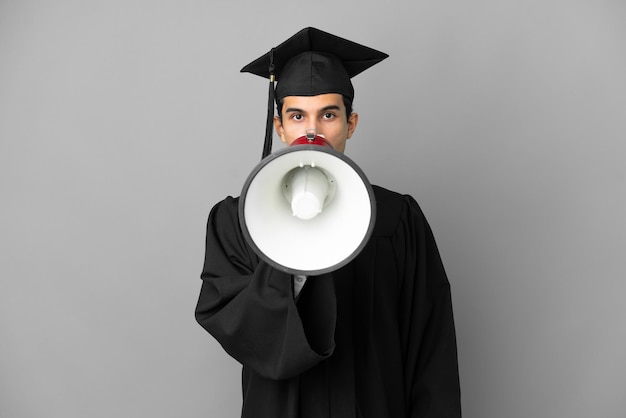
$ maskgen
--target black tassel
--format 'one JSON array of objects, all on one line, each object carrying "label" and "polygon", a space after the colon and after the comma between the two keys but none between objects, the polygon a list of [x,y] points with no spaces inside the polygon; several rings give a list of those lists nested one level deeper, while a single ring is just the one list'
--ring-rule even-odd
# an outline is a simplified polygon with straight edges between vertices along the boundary
[{"label": "black tassel", "polygon": [[270,80],[269,84],[268,105],[265,137],[262,158],[266,157],[270,154],[272,149],[273,133],[274,108],[275,94],[275,82],[274,67],[273,54],[274,48],[270,52],[270,63],[269,70]]}]

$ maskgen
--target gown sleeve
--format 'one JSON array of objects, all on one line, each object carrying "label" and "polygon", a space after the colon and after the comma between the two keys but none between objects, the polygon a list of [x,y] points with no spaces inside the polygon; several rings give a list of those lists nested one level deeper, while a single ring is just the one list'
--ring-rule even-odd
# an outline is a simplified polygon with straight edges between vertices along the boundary
[{"label": "gown sleeve", "polygon": [[430,227],[417,203],[408,195],[408,214],[402,218],[402,224],[396,237],[395,247],[398,248],[398,265],[403,269],[401,289],[400,329],[403,341],[403,354],[406,371],[404,384],[409,408],[409,416],[414,418],[427,416],[453,418],[461,417],[460,392],[456,340],[449,283]]},{"label": "gown sleeve", "polygon": [[305,315],[324,319],[309,330],[308,324],[303,320],[294,300],[291,275],[273,268],[258,258],[245,241],[241,233],[238,218],[238,199],[227,198],[212,209],[207,226],[205,260],[201,277],[203,282],[195,313],[198,323],[217,339],[226,352],[242,364],[265,378],[277,380],[290,378],[300,374],[331,355],[334,349],[334,336],[336,313],[336,302],[331,280],[319,280],[316,286],[324,297],[324,303],[310,308],[320,310]]}]

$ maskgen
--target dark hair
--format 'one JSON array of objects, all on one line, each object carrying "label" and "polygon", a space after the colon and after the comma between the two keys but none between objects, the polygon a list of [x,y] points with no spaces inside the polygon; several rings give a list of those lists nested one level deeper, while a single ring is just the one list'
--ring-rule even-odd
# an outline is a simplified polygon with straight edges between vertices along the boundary
[{"label": "dark hair", "polygon": [[[350,116],[353,112],[352,101],[348,98],[347,97],[342,95],[343,100],[345,108],[346,108],[346,118],[349,118]],[[285,99],[281,99],[277,101],[277,113],[279,118],[282,124],[282,107]]]}]

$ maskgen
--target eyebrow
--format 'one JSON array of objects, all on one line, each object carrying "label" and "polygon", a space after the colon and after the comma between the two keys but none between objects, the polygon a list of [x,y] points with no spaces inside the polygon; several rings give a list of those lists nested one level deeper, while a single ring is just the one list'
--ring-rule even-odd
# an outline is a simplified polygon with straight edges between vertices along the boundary
[{"label": "eyebrow", "polygon": [[[320,113],[331,110],[339,110],[340,112],[341,108],[337,105],[330,105],[320,109],[319,113]],[[300,113],[305,113],[303,109],[291,107],[286,109],[284,112],[287,113],[297,112]]]}]

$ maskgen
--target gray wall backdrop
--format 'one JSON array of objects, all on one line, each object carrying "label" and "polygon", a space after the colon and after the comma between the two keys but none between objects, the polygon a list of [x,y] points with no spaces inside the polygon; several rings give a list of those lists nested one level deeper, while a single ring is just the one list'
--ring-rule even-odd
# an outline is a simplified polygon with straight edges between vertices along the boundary
[{"label": "gray wall backdrop", "polygon": [[547,0],[275,2],[187,0],[155,1],[0,0],[0,414],[3,418],[162,417],[237,417],[240,408],[239,367],[195,322],[193,312],[200,284],[206,218],[212,205],[227,195],[238,195],[245,178],[260,157],[267,83],[238,71],[245,64],[305,26],[315,26],[390,53],[391,58],[354,79],[360,124],[346,151],[375,183],[416,196],[432,225],[453,287],[465,416],[470,418],[623,417],[626,412],[625,244],[626,4],[620,0],[559,1]]}]

